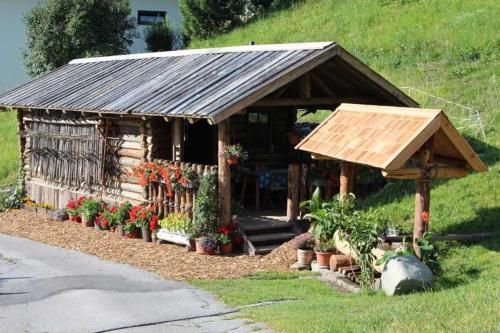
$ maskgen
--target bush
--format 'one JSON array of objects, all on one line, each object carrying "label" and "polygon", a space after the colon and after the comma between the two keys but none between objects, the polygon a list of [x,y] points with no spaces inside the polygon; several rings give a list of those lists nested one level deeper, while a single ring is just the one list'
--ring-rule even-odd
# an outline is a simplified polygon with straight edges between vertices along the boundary
[{"label": "bush", "polygon": [[127,49],[132,43],[134,24],[130,17],[131,11],[129,0],[105,0],[99,1],[77,0],[49,0],[45,2],[41,2],[25,15],[24,20],[26,25],[27,41],[27,49],[23,53],[25,68],[30,75],[37,76],[61,66],[73,59],[92,56],[102,56],[127,53]]},{"label": "bush", "polygon": [[219,210],[217,186],[217,174],[213,172],[200,176],[199,188],[197,194],[195,205],[192,233],[192,237],[198,237],[203,235],[212,234],[216,232],[218,221]]},{"label": "bush", "polygon": [[183,25],[185,33],[191,38],[204,39],[226,32],[242,24],[245,10],[246,0],[181,0],[180,4],[181,12],[183,16]]},{"label": "bush", "polygon": [[158,21],[153,23],[147,27],[144,34],[144,38],[147,46],[147,50],[151,52],[165,51],[169,51],[173,49],[175,42],[176,37],[176,33],[170,22],[167,17],[162,21]]}]

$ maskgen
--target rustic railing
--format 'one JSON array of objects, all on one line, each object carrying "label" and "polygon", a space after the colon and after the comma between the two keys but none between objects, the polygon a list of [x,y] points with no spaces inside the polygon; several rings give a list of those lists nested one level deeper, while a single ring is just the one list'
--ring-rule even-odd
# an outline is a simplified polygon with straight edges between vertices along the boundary
[{"label": "rustic railing", "polygon": [[[194,204],[196,200],[197,190],[197,181],[186,186],[182,185],[172,189],[172,195],[168,196],[168,190],[166,184],[163,182],[156,182],[148,185],[146,194],[149,203],[153,205],[156,213],[162,218],[171,213],[182,213],[192,217],[193,215]],[[154,162],[172,163],[182,168],[190,168],[194,171],[198,178],[204,174],[211,172],[216,172],[217,167],[212,165],[205,165],[180,162],[174,162],[155,159]]]}]

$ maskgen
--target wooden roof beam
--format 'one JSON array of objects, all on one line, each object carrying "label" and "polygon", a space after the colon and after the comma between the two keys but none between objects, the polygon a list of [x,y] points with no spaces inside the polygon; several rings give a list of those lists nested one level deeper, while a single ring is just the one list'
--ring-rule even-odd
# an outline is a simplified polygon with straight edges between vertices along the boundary
[{"label": "wooden roof beam", "polygon": [[360,96],[354,96],[350,97],[344,97],[340,98],[332,97],[333,98],[328,97],[326,98],[322,97],[300,98],[281,98],[277,99],[269,98],[265,98],[258,101],[251,105],[253,107],[262,107],[285,106],[321,106],[338,105],[342,103],[363,103],[367,104],[372,103],[376,103],[376,101],[372,98]]}]

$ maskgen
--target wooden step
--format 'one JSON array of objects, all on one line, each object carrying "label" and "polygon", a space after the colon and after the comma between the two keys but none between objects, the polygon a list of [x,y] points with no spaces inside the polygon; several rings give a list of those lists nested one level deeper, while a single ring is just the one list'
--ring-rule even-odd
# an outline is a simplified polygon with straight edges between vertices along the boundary
[{"label": "wooden step", "polygon": [[254,235],[247,235],[247,237],[252,243],[255,242],[275,241],[279,241],[284,240],[286,241],[291,239],[295,237],[295,233],[290,231],[288,232],[279,232],[262,234]]},{"label": "wooden step", "polygon": [[260,254],[258,255],[266,254],[277,248],[281,246],[281,244],[273,244],[271,245],[267,245],[259,246],[255,247],[255,254]]},{"label": "wooden step", "polygon": [[291,223],[287,222],[278,222],[274,223],[264,222],[251,222],[253,223],[249,223],[241,224],[240,226],[243,230],[247,232],[258,231],[270,230],[279,229],[292,228],[293,226]]}]

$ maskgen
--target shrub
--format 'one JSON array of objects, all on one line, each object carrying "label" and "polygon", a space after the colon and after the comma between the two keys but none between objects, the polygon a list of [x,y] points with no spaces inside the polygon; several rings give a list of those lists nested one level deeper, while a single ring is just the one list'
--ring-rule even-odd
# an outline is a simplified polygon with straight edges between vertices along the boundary
[{"label": "shrub", "polygon": [[176,33],[170,22],[167,17],[162,21],[157,21],[148,26],[145,30],[144,37],[147,46],[147,50],[151,52],[165,51],[169,51],[173,49],[175,43],[176,37]]},{"label": "shrub", "polygon": [[199,183],[199,187],[195,204],[193,227],[191,232],[193,237],[197,237],[208,234],[215,233],[218,221],[218,213],[219,207],[218,203],[217,180],[217,173],[211,172],[200,177]]}]

